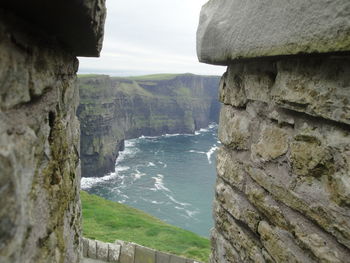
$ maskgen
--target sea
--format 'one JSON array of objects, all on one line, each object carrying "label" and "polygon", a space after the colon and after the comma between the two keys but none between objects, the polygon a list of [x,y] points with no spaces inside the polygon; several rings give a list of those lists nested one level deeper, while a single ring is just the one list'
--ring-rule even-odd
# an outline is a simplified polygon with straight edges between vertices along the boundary
[{"label": "sea", "polygon": [[81,183],[81,188],[88,192],[110,200],[125,204],[144,211],[168,223],[191,231],[205,237],[209,237],[209,231],[213,227],[212,206],[216,173],[215,169],[216,151],[221,143],[217,139],[217,124],[212,124],[205,128],[201,129],[193,134],[167,134],[162,136],[152,137],[143,136],[125,141],[125,150],[120,152],[116,162],[115,171],[102,177],[82,178]]}]

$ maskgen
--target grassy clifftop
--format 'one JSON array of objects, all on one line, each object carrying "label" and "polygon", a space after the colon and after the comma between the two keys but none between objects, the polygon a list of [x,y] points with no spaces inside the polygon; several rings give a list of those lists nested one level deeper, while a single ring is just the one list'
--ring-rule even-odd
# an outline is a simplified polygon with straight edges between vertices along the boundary
[{"label": "grassy clifftop", "polygon": [[81,196],[83,211],[83,233],[85,237],[96,239],[106,242],[113,242],[117,239],[133,242],[162,251],[168,252],[182,256],[199,260],[207,263],[210,251],[210,244],[208,239],[199,236],[191,232],[165,223],[158,219],[139,210],[115,202],[109,201],[100,197],[82,191]]}]

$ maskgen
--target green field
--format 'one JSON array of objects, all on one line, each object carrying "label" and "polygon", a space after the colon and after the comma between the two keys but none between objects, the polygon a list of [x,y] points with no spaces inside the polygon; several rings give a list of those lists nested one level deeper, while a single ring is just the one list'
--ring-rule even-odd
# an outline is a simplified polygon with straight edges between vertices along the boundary
[{"label": "green field", "polygon": [[209,240],[189,231],[167,224],[156,218],[141,211],[116,202],[109,201],[95,195],[91,195],[81,190],[81,196],[83,211],[83,235],[88,238],[101,240],[107,242],[113,242],[117,239],[133,242],[162,251],[190,258],[196,259],[203,262],[208,262],[210,250],[210,244]]}]

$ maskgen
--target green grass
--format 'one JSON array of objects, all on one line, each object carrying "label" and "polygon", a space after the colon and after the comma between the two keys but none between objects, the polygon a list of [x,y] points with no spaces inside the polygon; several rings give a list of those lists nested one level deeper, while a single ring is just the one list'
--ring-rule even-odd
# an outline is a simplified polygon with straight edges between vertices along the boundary
[{"label": "green grass", "polygon": [[182,75],[180,74],[150,74],[152,75],[136,76],[132,76],[126,77],[127,79],[134,80],[169,80],[175,78],[177,76]]},{"label": "green grass", "polygon": [[88,238],[100,240],[106,242],[113,242],[117,239],[133,242],[162,251],[190,258],[196,259],[203,262],[208,262],[210,250],[210,244],[209,240],[189,231],[167,224],[156,218],[141,211],[116,202],[109,201],[97,196],[81,191],[81,196],[83,211],[83,235]]}]

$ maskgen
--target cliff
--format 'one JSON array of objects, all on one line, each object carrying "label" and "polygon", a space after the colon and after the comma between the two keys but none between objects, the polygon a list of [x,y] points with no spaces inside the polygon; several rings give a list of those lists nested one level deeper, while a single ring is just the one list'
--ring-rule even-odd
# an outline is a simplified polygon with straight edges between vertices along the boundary
[{"label": "cliff", "polygon": [[76,78],[78,63],[76,56],[98,56],[101,48],[105,13],[104,1],[87,0],[83,1],[29,1],[1,1],[0,6],[0,262],[37,262],[70,263],[81,262],[81,214],[80,199],[79,124],[76,114],[79,99]]},{"label": "cliff", "polygon": [[149,136],[176,133],[192,133],[197,129],[208,126],[209,122],[216,122],[218,118],[220,105],[217,96],[217,90],[219,83],[219,78],[214,76],[200,76],[189,74],[169,75],[154,75],[139,77],[121,78],[102,75],[79,76],[80,104],[77,113],[81,123],[81,149],[82,175],[87,177],[92,176],[102,176],[109,172],[114,171],[115,161],[119,151],[123,148],[124,139],[134,138],[142,135]]},{"label": "cliff", "polygon": [[241,262],[350,262],[350,110],[350,60],[348,55],[350,50],[350,2],[345,0],[329,1],[266,1],[212,0],[203,6],[197,36],[197,52],[200,60],[207,63],[227,65],[227,71],[222,77],[219,90],[220,101],[225,104],[220,113],[219,138],[223,145],[218,152],[217,165],[217,180],[214,207],[215,226],[212,232],[212,263]]}]

